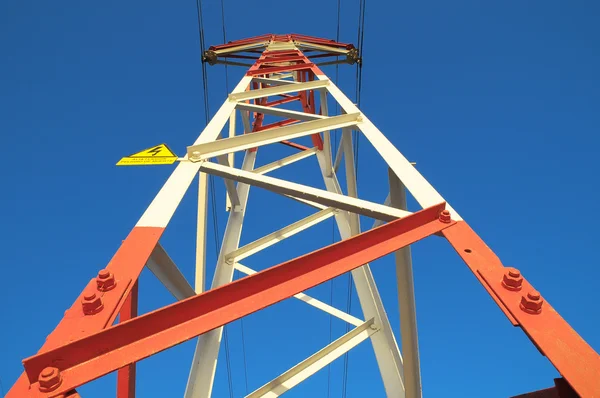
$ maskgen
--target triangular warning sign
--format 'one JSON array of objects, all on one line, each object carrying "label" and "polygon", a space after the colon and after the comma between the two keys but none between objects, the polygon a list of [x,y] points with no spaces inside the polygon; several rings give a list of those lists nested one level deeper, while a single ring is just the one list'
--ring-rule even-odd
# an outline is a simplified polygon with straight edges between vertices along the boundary
[{"label": "triangular warning sign", "polygon": [[177,155],[165,144],[162,144],[146,149],[123,158],[117,163],[117,166],[142,165],[151,165],[172,164],[178,159]]}]

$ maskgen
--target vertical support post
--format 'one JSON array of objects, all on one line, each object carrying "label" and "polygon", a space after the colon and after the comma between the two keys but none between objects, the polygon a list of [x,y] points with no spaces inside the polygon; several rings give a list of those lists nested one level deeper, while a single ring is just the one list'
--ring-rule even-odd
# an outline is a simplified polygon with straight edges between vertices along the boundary
[{"label": "vertical support post", "polygon": [[[236,113],[236,109],[234,109],[231,114],[229,120],[229,138],[234,137],[235,135]],[[230,167],[235,167],[235,155],[233,151],[227,155],[228,161]],[[232,207],[231,201],[229,195],[226,195],[226,211],[231,211]]]},{"label": "vertical support post", "polygon": [[197,227],[196,256],[196,263],[195,282],[194,289],[197,294],[203,293],[205,289],[206,269],[206,240],[208,197],[208,183],[209,175],[200,171],[199,175],[198,200]]},{"label": "vertical support post", "polygon": [[[403,375],[403,364],[399,349],[371,271],[369,265],[365,265],[352,271],[352,275],[365,319],[373,318],[376,325],[380,327],[381,331],[372,335],[371,340],[380,372],[385,388],[387,397],[404,398],[405,394]],[[360,230],[353,230],[350,223],[353,215],[355,219],[355,226],[358,225],[358,215],[345,212],[338,212],[335,217],[341,239],[347,239],[352,236],[358,234]],[[321,169],[322,175],[328,191],[343,194],[335,173],[330,177],[325,176],[325,161],[323,152],[318,151],[316,155]],[[350,169],[354,169],[354,158],[352,152],[344,154],[344,157],[349,157],[352,163]],[[349,136],[344,138],[350,142],[349,150],[352,151],[351,130]]]},{"label": "vertical support post", "polygon": [[[356,198],[358,197],[357,190],[356,179],[352,141],[352,130],[349,128],[342,128],[343,141],[343,148],[345,164],[345,169],[347,184],[347,196]],[[359,215],[352,213],[350,216],[350,226],[353,235],[360,233],[360,222]]]},{"label": "vertical support post", "polygon": [[[224,328],[220,327],[200,336],[197,343],[185,393],[185,398],[209,398],[212,391],[216,369],[219,350]],[[233,263],[226,260],[228,254],[239,248],[239,244],[250,186],[249,184],[237,183],[237,190],[241,205],[241,210],[237,212],[230,212],[228,222],[224,234],[223,241],[217,262],[212,284],[212,289],[232,282],[234,272]],[[248,150],[243,161],[242,170],[251,171],[254,167],[257,152]]]},{"label": "vertical support post", "polygon": [[[411,250],[409,245],[395,252],[399,307],[400,311],[400,324],[402,353],[404,364],[404,377],[406,398],[420,398],[422,394],[421,385],[420,365],[416,315],[416,307],[414,291]],[[407,210],[406,195],[406,189],[400,180],[392,170],[388,168],[390,192],[390,203],[392,207]]]},{"label": "vertical support post", "polygon": [[[122,368],[117,371],[117,398],[135,398],[136,363],[133,363]],[[121,309],[119,322],[123,322],[131,319],[137,316],[138,306],[138,281],[136,281]]]},{"label": "vertical support post", "polygon": [[[325,167],[326,176],[331,177],[333,168],[332,161],[332,153],[331,144],[330,131],[323,131],[323,150],[325,153],[326,164]],[[327,96],[327,92],[323,89],[320,93],[320,98],[321,114],[324,116],[328,116]]]}]

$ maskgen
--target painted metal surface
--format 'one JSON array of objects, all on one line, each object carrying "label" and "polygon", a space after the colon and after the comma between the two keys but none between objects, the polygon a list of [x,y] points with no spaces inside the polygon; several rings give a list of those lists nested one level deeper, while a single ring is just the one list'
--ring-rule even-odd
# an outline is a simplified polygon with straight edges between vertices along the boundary
[{"label": "painted metal surface", "polygon": [[380,227],[255,274],[117,325],[24,360],[23,364],[32,386],[30,396],[44,397],[49,395],[39,391],[39,375],[49,364],[60,363],[62,383],[53,393],[58,394],[69,391],[73,388],[235,320],[304,291],[445,229],[453,225],[440,220],[440,214],[446,205],[442,203]]},{"label": "painted metal surface", "polygon": [[[182,159],[107,266],[92,278],[36,355],[24,360],[25,371],[9,391],[8,398],[78,396],[74,388],[112,371],[117,371],[117,397],[135,397],[135,362],[199,335],[185,394],[187,398],[211,397],[224,324],[292,296],[358,327],[252,393],[250,396],[279,396],[367,338],[372,344],[388,397],[421,397],[415,302],[409,244],[433,234],[447,239],[514,326],[519,326],[563,376],[548,393],[564,396],[600,397],[600,357],[515,269],[506,267],[445,200],[359,109],[326,77],[310,58],[345,56],[348,63],[360,62],[360,57],[353,45],[304,35],[276,35],[270,34],[210,47],[202,57],[208,64],[227,63],[236,58],[256,60]],[[241,248],[239,247],[250,184],[270,189],[321,211]],[[158,242],[192,181],[198,174],[200,179],[198,201],[195,288],[190,285]],[[342,241],[258,273],[236,262],[334,215]],[[359,199],[355,170],[351,128],[366,137],[390,167],[390,194],[383,205]],[[229,218],[211,289],[205,292],[207,172],[224,178],[228,193]],[[403,360],[368,264],[377,257],[396,252]],[[352,273],[366,323],[301,292],[346,272]],[[180,302],[137,318],[137,279],[146,265]],[[316,154],[327,191],[263,175]],[[257,147],[277,143],[293,147],[301,152],[255,169]],[[334,160],[328,130],[338,128],[345,130]],[[412,213],[406,211],[404,187],[425,210]],[[361,234],[359,214],[377,218],[372,229]],[[348,192],[344,196],[336,175],[343,158]],[[341,115],[331,115],[327,105],[329,96],[341,106]],[[241,169],[235,168],[234,154],[237,150],[246,152]],[[245,134],[235,135],[236,112],[240,112]],[[311,136],[312,148],[290,141],[303,136]],[[249,275],[232,283],[234,268]],[[285,104],[299,105],[303,111],[275,108]],[[229,121],[229,138],[220,139],[220,135]],[[216,156],[221,164],[208,161]],[[121,322],[112,326],[119,313]],[[271,122],[270,117],[286,118]]]}]

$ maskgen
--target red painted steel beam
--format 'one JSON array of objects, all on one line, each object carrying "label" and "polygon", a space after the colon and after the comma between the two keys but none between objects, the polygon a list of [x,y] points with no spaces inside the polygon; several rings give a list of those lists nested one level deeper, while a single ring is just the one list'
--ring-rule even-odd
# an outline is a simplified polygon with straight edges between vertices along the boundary
[{"label": "red painted steel beam", "polygon": [[580,398],[580,397],[563,378],[554,379],[555,386],[547,389],[541,390],[536,391],[511,397],[512,398]]},{"label": "red painted steel beam", "polygon": [[272,34],[266,34],[264,35],[258,36],[250,38],[237,40],[235,41],[231,41],[225,44],[217,45],[209,47],[209,50],[217,50],[235,47],[240,45],[256,43],[269,40],[272,38]]},{"label": "red painted steel beam", "polygon": [[311,68],[315,65],[312,63],[303,63],[305,64],[300,64],[284,66],[263,68],[259,69],[249,70],[245,75],[252,76],[266,74],[295,71],[306,70]]},{"label": "red painted steel beam", "polygon": [[266,106],[270,106],[270,107],[283,104],[301,100],[301,96],[300,95],[296,95],[278,100],[270,101],[272,102],[267,102],[262,105]]},{"label": "red painted steel beam", "polygon": [[[47,338],[38,355],[65,344],[89,335],[112,325],[131,290],[133,283],[140,274],[164,231],[164,228],[152,227],[134,227],[110,261],[106,269],[114,278],[115,286],[109,290],[105,291],[99,290],[99,277],[92,279],[75,301],[54,330]],[[7,394],[5,398],[21,398],[26,396],[29,388],[28,376],[23,373]],[[102,307],[99,311],[92,315],[85,314],[83,308],[84,301],[88,305],[101,303]],[[95,297],[91,300],[85,300],[85,296],[93,293]],[[36,381],[38,376],[34,376]]]},{"label": "red painted steel beam", "polygon": [[292,119],[288,119],[280,121],[258,127],[253,131],[257,132],[267,130],[273,128],[280,127],[297,123],[300,120]]},{"label": "red painted steel beam", "polygon": [[263,65],[267,63],[287,62],[291,62],[304,61],[305,57],[297,54],[293,56],[272,57],[266,58],[262,60],[257,61]]},{"label": "red painted steel beam", "polygon": [[[136,392],[135,385],[136,377],[136,363],[134,362],[122,368],[117,371],[117,398],[135,398]],[[136,281],[125,303],[120,312],[119,321],[121,323],[137,317],[138,313],[138,281]]]},{"label": "red painted steel beam", "polygon": [[305,150],[309,150],[310,148],[300,144],[295,143],[291,141],[283,140],[285,141],[280,141],[280,143],[294,148],[298,149],[302,151]]},{"label": "red painted steel beam", "polygon": [[600,357],[515,268],[504,267],[498,258],[472,229],[462,221],[441,232],[459,254],[486,289],[513,323],[521,328],[540,351],[554,366],[575,391],[582,397],[600,397]]},{"label": "red painted steel beam", "polygon": [[50,351],[25,359],[23,363],[31,384],[31,397],[48,397],[48,394],[39,392],[37,378],[42,369],[52,364],[59,368],[63,383],[52,394],[57,395],[140,360],[302,292],[452,226],[454,221],[443,219],[440,214],[446,206],[444,202],[348,239],[223,286],[117,325],[87,337],[65,344]]},{"label": "red painted steel beam", "polygon": [[318,44],[341,48],[350,49],[355,48],[353,44],[336,42],[335,40],[326,39],[310,36],[298,34],[291,34],[292,39],[302,41]]},{"label": "red painted steel beam", "polygon": [[285,50],[273,51],[265,50],[264,54],[265,54],[266,58],[274,58],[286,56],[297,56],[301,53],[300,52],[299,50]]}]

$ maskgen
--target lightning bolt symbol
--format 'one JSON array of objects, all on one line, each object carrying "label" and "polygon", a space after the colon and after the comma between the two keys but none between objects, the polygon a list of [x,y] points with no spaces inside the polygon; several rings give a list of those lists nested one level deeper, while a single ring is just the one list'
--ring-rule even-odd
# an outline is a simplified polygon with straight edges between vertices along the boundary
[{"label": "lightning bolt symbol", "polygon": [[149,151],[147,152],[152,154],[152,156],[155,156],[161,151],[162,147],[160,146],[156,146],[158,147],[152,148],[151,150],[147,150]]}]

